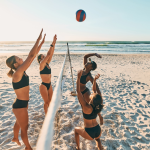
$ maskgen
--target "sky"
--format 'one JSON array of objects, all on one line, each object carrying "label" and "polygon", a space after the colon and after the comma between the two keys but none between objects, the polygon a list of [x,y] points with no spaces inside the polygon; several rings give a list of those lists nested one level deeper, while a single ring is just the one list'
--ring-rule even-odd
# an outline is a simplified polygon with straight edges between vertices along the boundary
[{"label": "sky", "polygon": [[[73,0],[44,0],[46,1],[38,0],[0,0],[0,41],[35,41],[37,38],[42,28],[43,28],[43,33],[46,33],[46,41],[52,41],[54,34],[57,34],[57,40],[60,41],[150,41],[150,21],[149,17],[150,13],[150,0]],[[76,21],[76,11],[80,9],[84,10],[86,13],[86,18],[84,22],[80,22]]]}]

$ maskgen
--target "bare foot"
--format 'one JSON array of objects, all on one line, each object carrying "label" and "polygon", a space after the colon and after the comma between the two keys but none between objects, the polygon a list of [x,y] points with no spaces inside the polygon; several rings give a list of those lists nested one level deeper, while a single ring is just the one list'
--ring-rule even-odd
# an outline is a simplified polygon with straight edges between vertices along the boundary
[{"label": "bare foot", "polygon": [[76,147],[76,150],[80,150],[80,148]]},{"label": "bare foot", "polygon": [[20,147],[21,145],[21,144],[18,139],[14,138],[13,137],[12,142],[16,142]]}]

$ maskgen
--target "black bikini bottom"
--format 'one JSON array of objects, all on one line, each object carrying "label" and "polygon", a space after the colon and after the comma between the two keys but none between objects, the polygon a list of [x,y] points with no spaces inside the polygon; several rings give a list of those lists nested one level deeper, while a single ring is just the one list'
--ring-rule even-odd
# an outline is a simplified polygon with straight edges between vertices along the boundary
[{"label": "black bikini bottom", "polygon": [[28,105],[29,100],[22,100],[16,99],[16,102],[15,100],[12,106],[13,109],[24,108],[26,108]]},{"label": "black bikini bottom", "polygon": [[82,95],[86,93],[86,92],[90,90],[86,87],[86,89],[80,93],[82,93]]},{"label": "black bikini bottom", "polygon": [[47,87],[47,90],[49,90],[51,83],[52,82],[48,83],[45,83],[43,82],[41,83]]},{"label": "black bikini bottom", "polygon": [[85,128],[85,130],[90,136],[90,137],[94,138],[93,139],[98,137],[99,136],[101,132],[101,127],[100,129],[99,123],[97,126],[90,128]]}]

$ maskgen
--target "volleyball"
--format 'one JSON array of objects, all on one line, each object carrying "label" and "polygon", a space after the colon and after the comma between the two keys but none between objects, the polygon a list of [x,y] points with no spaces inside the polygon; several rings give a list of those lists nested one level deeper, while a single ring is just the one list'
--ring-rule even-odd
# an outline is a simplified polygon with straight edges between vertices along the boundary
[{"label": "volleyball", "polygon": [[81,9],[77,11],[76,14],[76,20],[79,22],[83,22],[85,20],[86,16],[86,14],[84,10]]}]

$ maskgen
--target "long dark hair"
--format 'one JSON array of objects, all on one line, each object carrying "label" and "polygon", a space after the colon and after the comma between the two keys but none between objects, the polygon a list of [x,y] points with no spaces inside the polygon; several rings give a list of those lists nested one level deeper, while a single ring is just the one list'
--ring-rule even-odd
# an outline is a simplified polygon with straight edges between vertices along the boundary
[{"label": "long dark hair", "polygon": [[93,108],[93,113],[99,114],[97,113],[101,112],[102,108],[103,110],[104,105],[102,103],[102,98],[99,94],[95,94],[97,95],[94,95],[92,100],[93,102],[91,104]]},{"label": "long dark hair", "polygon": [[10,77],[12,77],[13,73],[14,73],[13,69],[16,70],[15,66],[14,68],[14,63],[16,63],[16,60],[14,55],[12,56],[8,58],[7,57],[6,64],[10,69],[10,71],[6,74]]},{"label": "long dark hair", "polygon": [[97,64],[93,61],[91,61],[92,67],[91,71],[92,69],[92,71],[96,69],[97,68]]}]

